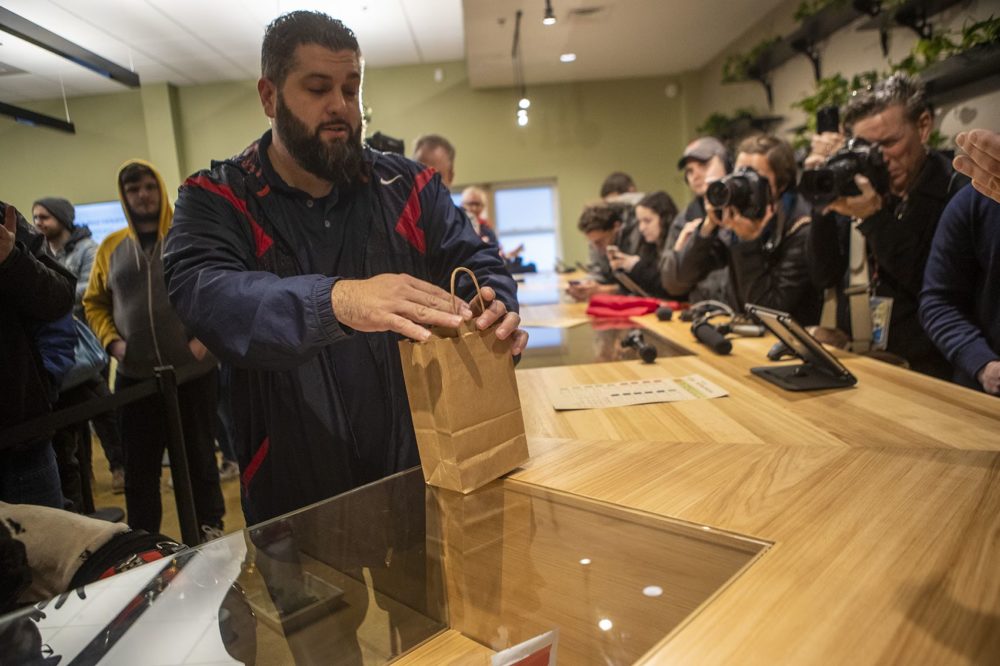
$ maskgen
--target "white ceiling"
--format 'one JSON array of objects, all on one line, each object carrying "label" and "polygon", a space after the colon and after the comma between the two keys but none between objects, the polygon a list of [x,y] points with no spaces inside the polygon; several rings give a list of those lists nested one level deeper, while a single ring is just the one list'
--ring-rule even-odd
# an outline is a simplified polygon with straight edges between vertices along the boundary
[{"label": "white ceiling", "polygon": [[[468,73],[473,87],[509,86],[513,79],[511,53],[515,10],[523,10],[521,31],[522,59],[526,84],[675,74],[702,68],[751,25],[780,4],[783,0],[551,0],[557,23],[550,26],[543,26],[545,0],[464,0]],[[560,53],[576,53],[576,62],[560,63]]]},{"label": "white ceiling", "polygon": [[[357,33],[368,67],[378,67],[459,60],[464,57],[461,0],[308,0],[304,2],[289,0],[4,0],[3,7],[107,59],[138,73],[143,83],[170,81],[181,86],[227,80],[254,79],[259,75],[259,51],[264,28],[275,16],[294,9],[322,10],[342,20]],[[121,91],[127,88],[34,45],[0,31],[0,63],[21,69],[27,73],[0,75],[0,101],[12,102],[61,96],[60,76],[68,96]]]},{"label": "white ceiling", "polygon": [[[259,49],[264,28],[275,16],[293,9],[318,9],[340,18],[356,32],[368,67],[375,68],[466,59],[471,85],[477,87],[512,86],[511,51],[515,11],[522,8],[522,55],[526,83],[603,79],[678,73],[702,67],[756,20],[783,0],[551,0],[558,22],[553,26],[542,26],[543,0],[222,0],[4,0],[3,7],[103,57],[137,72],[144,83],[169,81],[180,86],[258,77]],[[12,102],[60,97],[63,85],[68,96],[122,91],[125,87],[9,34],[0,32],[0,101]],[[567,65],[558,61],[560,53],[575,52],[578,60]],[[573,12],[588,8],[597,9],[587,17]],[[23,73],[3,74],[6,67],[21,69]]]}]

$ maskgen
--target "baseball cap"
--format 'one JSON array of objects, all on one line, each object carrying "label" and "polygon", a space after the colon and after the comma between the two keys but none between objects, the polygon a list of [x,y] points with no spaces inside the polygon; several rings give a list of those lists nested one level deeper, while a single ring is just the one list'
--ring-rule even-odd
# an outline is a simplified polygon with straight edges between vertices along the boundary
[{"label": "baseball cap", "polygon": [[726,161],[727,151],[724,145],[717,139],[710,136],[705,137],[701,137],[689,143],[678,163],[678,169],[683,169],[686,164],[689,160],[696,160],[702,162],[706,162],[716,155]]}]

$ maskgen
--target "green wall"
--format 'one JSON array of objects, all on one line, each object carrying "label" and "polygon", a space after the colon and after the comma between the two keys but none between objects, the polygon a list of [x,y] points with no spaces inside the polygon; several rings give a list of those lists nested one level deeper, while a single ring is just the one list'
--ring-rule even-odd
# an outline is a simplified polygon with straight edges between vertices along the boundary
[{"label": "green wall", "polygon": [[[663,92],[672,78],[660,77],[534,86],[528,91],[532,102],[528,127],[516,127],[514,93],[509,89],[474,90],[469,87],[464,62],[370,70],[366,73],[364,103],[374,109],[369,129],[405,139],[408,151],[419,134],[434,132],[447,136],[457,147],[456,183],[496,183],[535,179],[556,179],[558,184],[562,256],[570,261],[586,258],[585,242],[574,226],[584,204],[597,198],[602,178],[615,169],[631,173],[642,191],[665,189],[683,206],[688,196],[674,165],[687,137],[683,85],[679,96],[669,100]],[[155,84],[136,91],[69,99],[70,109],[78,130],[75,136],[0,120],[0,146],[6,155],[21,156],[0,164],[3,194],[26,211],[34,199],[51,193],[79,203],[117,198],[113,178],[120,163],[133,156],[152,160],[160,167],[172,192],[183,177],[218,159],[234,155],[269,126],[258,101],[254,80],[185,87]],[[22,105],[55,116],[62,116],[61,100]],[[443,69],[442,82],[434,82],[434,69]]]},{"label": "green wall", "polygon": [[[71,117],[76,126],[76,134],[72,135],[47,128],[21,125],[5,117],[0,118],[0,182],[0,198],[12,202],[29,218],[32,201],[48,195],[62,196],[78,204],[117,198],[116,177],[119,166],[129,158],[149,158],[142,99],[139,91],[127,91],[117,94],[80,97],[69,100]],[[57,118],[65,118],[62,100],[17,104]]]}]

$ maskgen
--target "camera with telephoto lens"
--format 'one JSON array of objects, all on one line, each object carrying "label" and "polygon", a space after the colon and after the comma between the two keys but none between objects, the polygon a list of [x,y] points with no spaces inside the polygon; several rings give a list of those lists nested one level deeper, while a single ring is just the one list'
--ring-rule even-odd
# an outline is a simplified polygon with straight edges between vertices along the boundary
[{"label": "camera with telephoto lens", "polygon": [[831,155],[822,167],[803,171],[799,185],[799,191],[805,199],[815,206],[824,206],[839,198],[849,196],[859,196],[861,192],[854,180],[857,174],[865,176],[872,184],[876,192],[883,196],[889,189],[889,174],[880,147],[856,138],[849,141],[846,147]]},{"label": "camera with telephoto lens", "polygon": [[741,216],[756,220],[763,218],[771,198],[769,181],[752,168],[742,166],[720,180],[710,183],[706,193],[706,198],[711,205],[716,208],[731,206],[735,208]]}]

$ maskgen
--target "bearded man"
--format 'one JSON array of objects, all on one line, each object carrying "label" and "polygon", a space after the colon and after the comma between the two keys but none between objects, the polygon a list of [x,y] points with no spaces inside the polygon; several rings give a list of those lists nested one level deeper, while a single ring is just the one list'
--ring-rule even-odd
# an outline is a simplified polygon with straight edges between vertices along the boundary
[{"label": "bearded man", "polygon": [[[319,12],[297,11],[278,17],[264,33],[259,97],[273,128],[239,155],[191,176],[181,187],[164,260],[170,298],[180,317],[232,373],[232,405],[247,524],[256,523],[419,464],[397,344],[402,335],[422,342],[431,335],[424,325],[455,327],[474,316],[480,329],[498,322],[497,337],[513,339],[512,354],[520,354],[528,337],[519,327],[515,285],[496,252],[481,243],[433,169],[396,155],[375,151],[362,144],[361,99],[362,67],[360,49],[352,32],[339,21]],[[472,284],[463,284],[456,299],[446,289],[453,267],[470,267],[484,288],[485,313],[471,308]]]}]

